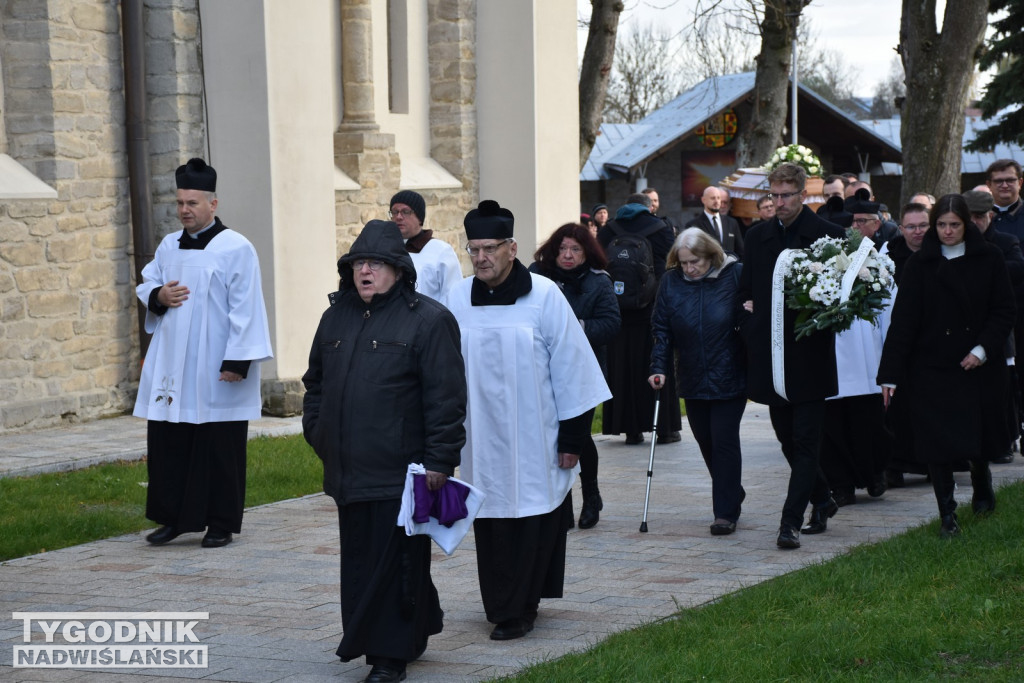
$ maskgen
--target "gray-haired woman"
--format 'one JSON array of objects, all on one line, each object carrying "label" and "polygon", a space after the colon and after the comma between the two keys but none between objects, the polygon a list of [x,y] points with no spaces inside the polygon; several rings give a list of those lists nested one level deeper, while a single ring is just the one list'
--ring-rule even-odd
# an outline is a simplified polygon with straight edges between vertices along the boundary
[{"label": "gray-haired woman", "polygon": [[736,295],[741,267],[735,256],[726,255],[717,241],[699,228],[689,228],[680,234],[668,256],[666,272],[661,281],[652,321],[654,339],[649,382],[656,390],[665,385],[665,376],[675,366],[679,396],[685,400],[687,419],[712,478],[712,499],[715,518],[709,529],[713,535],[727,535],[735,530],[745,492],[741,484],[741,454],[739,427],[746,403],[745,357],[736,327]]}]

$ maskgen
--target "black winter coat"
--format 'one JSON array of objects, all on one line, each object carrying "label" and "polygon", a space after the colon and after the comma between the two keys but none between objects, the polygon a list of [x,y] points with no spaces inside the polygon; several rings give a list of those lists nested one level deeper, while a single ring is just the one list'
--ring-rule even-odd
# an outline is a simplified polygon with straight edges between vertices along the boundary
[{"label": "black winter coat", "polygon": [[[926,233],[922,248],[907,261],[897,293],[876,381],[897,386],[890,409],[896,429],[911,428],[917,457],[921,462],[941,462],[991,456],[1009,443],[1005,414],[1007,372],[1004,348],[1015,318],[1015,303],[1005,263],[999,249],[985,241],[973,224],[966,226],[964,256],[948,260],[942,255],[939,241],[933,228]],[[959,364],[976,345],[984,347],[987,360],[981,367],[965,372]]]},{"label": "black winter coat", "polygon": [[[414,292],[415,271],[396,226],[385,235],[371,234],[368,225],[339,264],[344,289],[330,296],[332,306],[323,314],[311,348],[308,369],[302,379],[306,388],[303,419],[304,436],[324,464],[324,489],[340,506],[357,502],[400,499],[409,463],[421,463],[428,470],[451,475],[459,464],[464,441],[467,391],[459,327],[451,313],[438,302]],[[345,264],[358,257],[387,259],[405,274],[388,292],[374,295],[369,304],[364,303],[352,284],[352,269]]]},{"label": "black winter coat", "polygon": [[[721,269],[713,270],[700,280],[688,280],[679,268],[667,271],[661,282],[652,320],[654,340],[649,374],[668,374],[675,364],[678,395],[684,399],[723,400],[743,396],[746,389],[745,359],[741,340],[736,330],[736,313],[735,300],[742,265],[730,257]],[[678,363],[674,363],[674,352],[678,354]]]},{"label": "black winter coat", "polygon": [[[736,305],[739,309],[741,334],[747,347],[748,369],[747,386],[749,399],[768,405],[781,405],[786,402],[774,391],[771,349],[771,307],[773,274],[777,259],[784,248],[807,248],[820,237],[828,236],[845,238],[845,230],[826,221],[805,206],[794,222],[785,230],[777,218],[753,227],[748,231],[745,242],[745,255]],[[783,324],[786,392],[789,402],[796,403],[827,398],[836,394],[838,390],[834,334],[820,330],[796,342],[794,329],[797,312],[786,307]],[[753,313],[742,310],[742,302],[753,299]]]},{"label": "black winter coat", "polygon": [[894,263],[895,269],[893,275],[897,286],[900,283],[906,262],[915,253],[909,248],[903,235],[898,235],[887,243],[887,254]]},{"label": "black winter coat", "polygon": [[618,303],[610,278],[606,272],[589,268],[583,268],[578,277],[571,277],[570,273],[561,269],[550,275],[536,262],[529,266],[529,271],[548,277],[558,285],[576,316],[581,322],[586,336],[603,370],[606,370],[606,347],[615,337],[621,326],[621,317]]}]

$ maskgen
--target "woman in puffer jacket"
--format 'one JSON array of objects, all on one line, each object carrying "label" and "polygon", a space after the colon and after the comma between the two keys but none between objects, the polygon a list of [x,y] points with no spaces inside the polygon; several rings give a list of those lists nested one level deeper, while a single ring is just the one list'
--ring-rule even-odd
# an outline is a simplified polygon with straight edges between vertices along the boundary
[{"label": "woman in puffer jacket", "polygon": [[733,255],[727,256],[716,239],[699,228],[690,228],[680,234],[668,256],[666,273],[661,281],[652,320],[654,338],[649,383],[657,390],[664,386],[666,374],[676,368],[678,393],[685,401],[688,423],[711,475],[714,521],[709,528],[712,535],[727,535],[735,531],[745,493],[741,483],[741,452],[739,428],[746,403],[745,358],[735,320],[735,299],[742,266]]}]

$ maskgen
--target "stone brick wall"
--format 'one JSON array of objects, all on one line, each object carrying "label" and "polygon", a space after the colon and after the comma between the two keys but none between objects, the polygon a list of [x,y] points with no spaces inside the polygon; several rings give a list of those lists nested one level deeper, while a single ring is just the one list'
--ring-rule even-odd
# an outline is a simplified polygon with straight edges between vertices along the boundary
[{"label": "stone brick wall", "polygon": [[[130,412],[140,370],[126,147],[119,3],[102,0],[0,0],[0,71],[3,89],[0,152],[4,151],[57,191],[57,200],[0,200],[0,432],[44,427]],[[179,228],[174,203],[173,169],[192,156],[208,156],[202,87],[201,19],[196,0],[144,0],[149,142],[156,241]],[[428,223],[437,236],[452,243],[469,273],[462,229],[462,216],[476,204],[479,185],[475,117],[475,0],[429,0],[432,157],[463,183],[461,189],[422,190],[428,204]],[[346,253],[365,221],[383,216],[389,197],[399,189],[401,164],[392,136],[383,131],[346,130],[344,124],[335,136],[336,162],[362,189],[336,192],[337,254]],[[265,408],[277,414],[294,412],[302,398],[298,378],[279,378],[264,383]]]},{"label": "stone brick wall", "polygon": [[[99,0],[0,0],[0,50],[4,95],[4,150],[59,193],[56,200],[5,200],[0,203],[0,431],[34,428],[124,413],[132,408],[139,366],[124,121],[123,76],[118,4]],[[165,232],[173,219],[173,169],[186,148],[201,153],[204,133],[195,42],[197,28],[195,0],[148,0],[147,51],[155,195],[159,225]]]}]

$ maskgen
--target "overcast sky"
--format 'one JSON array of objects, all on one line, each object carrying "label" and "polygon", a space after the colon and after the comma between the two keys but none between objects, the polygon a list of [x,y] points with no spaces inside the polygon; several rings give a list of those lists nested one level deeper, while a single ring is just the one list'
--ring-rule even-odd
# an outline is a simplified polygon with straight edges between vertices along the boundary
[{"label": "overcast sky", "polygon": [[[819,46],[829,48],[841,54],[847,64],[859,70],[858,86],[854,88],[855,95],[872,96],[876,85],[888,76],[895,53],[892,49],[898,44],[901,4],[900,0],[815,0],[802,12],[810,21]],[[681,30],[692,22],[693,0],[624,0],[625,10],[620,20],[620,28],[634,21],[662,26],[671,31]],[[591,8],[590,0],[577,0],[578,14],[582,19],[589,19]],[[580,53],[586,43],[586,31],[579,31]],[[941,16],[944,0],[939,0],[937,13]]]}]

